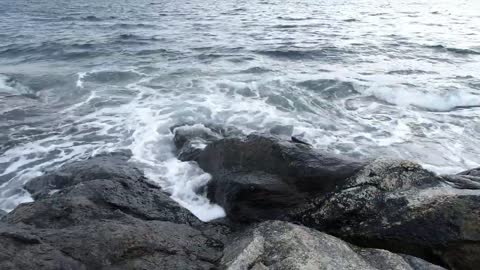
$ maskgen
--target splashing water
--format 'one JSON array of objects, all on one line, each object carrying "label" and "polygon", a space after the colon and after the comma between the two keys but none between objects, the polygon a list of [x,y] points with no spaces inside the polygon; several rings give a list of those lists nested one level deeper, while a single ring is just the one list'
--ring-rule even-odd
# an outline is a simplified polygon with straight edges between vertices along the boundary
[{"label": "splashing water", "polygon": [[196,128],[208,123],[234,126],[247,133],[255,131],[268,132],[273,128],[282,127],[312,143],[317,149],[363,158],[384,155],[418,161],[439,173],[450,173],[480,165],[480,117],[480,36],[479,3],[465,0],[454,5],[449,1],[413,0],[384,4],[369,0],[340,2],[299,0],[287,1],[245,1],[238,3],[200,1],[177,3],[137,0],[127,0],[112,6],[109,1],[41,1],[26,4],[26,0],[7,0],[0,11],[0,135],[0,209],[11,210],[20,203],[32,200],[22,186],[29,180],[70,161],[84,159],[101,152],[128,149],[134,153],[131,161],[144,170],[148,178],[157,183],[177,201],[204,221],[224,216],[223,210],[195,192],[211,178],[193,163],[176,160],[170,127],[184,123],[197,123]]}]

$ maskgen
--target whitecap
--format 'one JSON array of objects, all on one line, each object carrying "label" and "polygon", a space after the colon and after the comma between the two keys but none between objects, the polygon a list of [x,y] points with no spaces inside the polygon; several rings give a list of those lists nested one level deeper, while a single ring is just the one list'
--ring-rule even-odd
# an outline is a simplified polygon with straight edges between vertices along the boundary
[{"label": "whitecap", "polygon": [[83,88],[84,86],[84,82],[83,80],[87,74],[87,72],[80,72],[76,75],[78,75],[78,78],[76,82],[76,86],[79,88]]},{"label": "whitecap", "polygon": [[365,93],[370,94],[383,101],[400,106],[413,106],[433,111],[449,111],[460,108],[480,107],[480,96],[468,93],[466,93],[454,90],[446,93],[438,93],[409,89],[396,89],[385,87],[371,87]]},{"label": "whitecap", "polygon": [[26,86],[22,84],[13,78],[4,74],[0,74],[0,92],[16,95],[29,95],[34,94],[32,90]]}]

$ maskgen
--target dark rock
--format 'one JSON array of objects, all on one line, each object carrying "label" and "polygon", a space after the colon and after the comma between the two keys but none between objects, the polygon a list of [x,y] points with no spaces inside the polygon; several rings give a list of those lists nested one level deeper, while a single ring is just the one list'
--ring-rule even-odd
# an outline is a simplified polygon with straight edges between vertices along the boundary
[{"label": "dark rock", "polygon": [[8,222],[30,224],[40,228],[62,228],[66,226],[80,225],[88,223],[93,220],[106,219],[123,219],[127,217],[134,217],[146,220],[155,220],[168,221],[183,224],[190,224],[201,223],[192,214],[172,200],[157,187],[151,185],[143,180],[134,181],[130,179],[97,179],[83,182],[71,187],[65,188],[50,196],[32,203],[21,204],[4,218]]},{"label": "dark rock", "polygon": [[454,187],[458,189],[475,189],[480,190],[480,176],[468,175],[444,175],[442,176],[441,176],[443,180]]},{"label": "dark rock", "polygon": [[[60,190],[47,196],[39,196],[37,201],[20,205],[4,217],[3,222],[0,226],[0,269],[214,269],[221,256],[226,237],[230,230],[227,225],[220,223],[203,223],[185,209],[172,200],[159,188],[145,180],[142,173],[131,165],[124,156],[115,154],[96,157],[86,161],[75,162],[63,167],[58,171],[34,180],[44,183],[52,183],[53,188]],[[51,181],[61,174],[61,181]],[[99,164],[107,164],[105,168],[100,168]]]},{"label": "dark rock", "polygon": [[254,226],[234,236],[225,250],[221,262],[221,266],[232,270],[243,269],[286,269],[290,270],[301,269],[344,269],[381,270],[386,269],[409,270],[440,270],[444,268],[429,263],[420,259],[394,253],[384,250],[358,248],[330,235],[301,226],[278,221],[269,221]]},{"label": "dark rock", "polygon": [[312,145],[308,143],[304,141],[303,141],[300,139],[294,136],[292,136],[291,139],[292,142],[306,145],[310,146]]},{"label": "dark rock", "polygon": [[[210,269],[214,268],[222,253],[223,242],[208,234],[208,231],[192,227],[188,225],[162,221],[144,221],[137,219],[133,219],[129,222],[95,221],[88,224],[57,229],[44,229],[40,230],[32,227],[23,229],[15,227],[0,227],[0,269]],[[69,267],[62,268],[57,265],[66,265]]]},{"label": "dark rock", "polygon": [[391,251],[409,254],[436,263],[445,265],[452,269],[474,269],[480,265],[480,208],[480,190],[455,189],[447,184],[443,178],[423,169],[417,164],[405,161],[377,160],[365,168],[328,196],[316,199],[312,204],[304,206],[304,210],[297,214],[297,220],[301,223],[340,237],[345,240],[364,246],[387,249]]},{"label": "dark rock", "polygon": [[480,168],[473,168],[475,169],[471,169],[460,173],[457,175],[464,175],[480,177]]},{"label": "dark rock", "polygon": [[213,175],[224,175],[225,171],[260,172],[276,175],[287,184],[297,188],[301,192],[316,194],[331,190],[346,179],[354,174],[365,165],[365,163],[331,154],[320,153],[305,145],[282,140],[271,136],[253,134],[243,138],[229,138],[216,141],[208,145],[201,153],[197,161],[201,168]]},{"label": "dark rock", "polygon": [[242,132],[234,128],[223,128],[219,126],[198,124],[194,124],[190,125],[181,125],[170,128],[174,134],[174,142],[177,149],[177,158],[183,161],[195,160],[199,154],[206,146],[208,144],[217,140],[233,135],[238,135]]},{"label": "dark rock", "polygon": [[253,171],[248,173],[236,172],[232,172],[221,176],[221,178],[215,179],[208,184],[208,197],[223,207],[225,211],[230,219],[241,222],[247,222],[284,217],[287,210],[303,202],[306,199],[292,187],[285,183],[276,175]]},{"label": "dark rock", "polygon": [[291,125],[276,125],[269,129],[271,135],[283,136],[290,137],[293,133],[294,127]]},{"label": "dark rock", "polygon": [[15,227],[0,225],[0,268],[3,270],[12,270],[49,269],[82,270],[87,269],[82,263],[64,254],[59,250],[47,243],[40,242],[39,238],[30,234],[32,230]]},{"label": "dark rock", "polygon": [[127,162],[132,154],[121,152],[116,152],[108,154],[102,154],[86,160],[67,164],[63,166],[59,169],[36,178],[28,182],[24,187],[32,196],[35,199],[46,197],[59,190],[66,187],[75,185],[81,182],[97,179],[130,179],[135,180],[143,178],[142,172]]},{"label": "dark rock", "polygon": [[193,160],[197,161],[200,167],[213,176],[208,186],[208,197],[225,208],[228,218],[233,221],[248,222],[275,219],[294,221],[340,237],[364,247],[380,248],[416,256],[453,269],[471,269],[480,264],[480,227],[473,224],[480,224],[480,191],[475,170],[456,175],[438,176],[415,163],[406,161],[377,160],[368,164],[333,155],[320,153],[308,145],[284,140],[272,136],[253,134],[246,137],[234,137],[212,140],[203,150],[199,151]]},{"label": "dark rock", "polygon": [[476,168],[474,169],[468,170],[455,175],[446,175],[442,176],[446,182],[450,183],[451,184],[456,188],[465,189],[480,189],[480,168]]},{"label": "dark rock", "polygon": [[[478,176],[472,171],[456,175],[438,176],[415,163],[404,161],[378,160],[369,164],[315,151],[311,146],[274,137],[254,134],[244,138],[224,129],[191,126],[173,128],[180,158],[198,162],[201,168],[213,175],[208,187],[208,196],[225,208],[229,219],[204,224],[144,177],[143,173],[130,163],[128,153],[106,154],[66,165],[55,171],[34,179],[25,186],[37,201],[22,204],[0,219],[0,269],[223,269],[377,269],[436,270],[443,269],[424,260],[454,269],[476,269],[480,262],[480,191],[476,185]],[[244,222],[260,221],[266,219],[287,219],[315,229],[278,221],[270,221],[244,229]],[[232,226],[241,229],[229,240]],[[313,229],[322,230],[342,239],[320,232]],[[231,225],[232,220],[242,222]]]},{"label": "dark rock", "polygon": [[286,212],[286,208],[294,207],[310,196],[318,196],[331,191],[363,167],[365,163],[330,154],[321,153],[312,149],[310,146],[285,140],[276,137],[265,135],[253,134],[246,137],[225,138],[211,142],[195,158],[201,168],[212,175],[212,179],[208,185],[209,198],[226,209],[227,216],[233,220],[242,221],[271,219]]}]

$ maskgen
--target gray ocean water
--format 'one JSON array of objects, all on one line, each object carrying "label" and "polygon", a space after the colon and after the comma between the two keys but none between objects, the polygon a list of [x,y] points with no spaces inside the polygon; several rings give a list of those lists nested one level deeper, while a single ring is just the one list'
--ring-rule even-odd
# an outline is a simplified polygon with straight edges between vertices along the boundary
[{"label": "gray ocean water", "polygon": [[240,1],[186,0],[1,0],[0,6],[0,209],[11,210],[19,203],[32,200],[21,186],[28,180],[72,160],[82,159],[99,152],[126,149],[133,151],[133,161],[183,205],[205,220],[221,215],[223,211],[192,191],[210,178],[193,164],[178,162],[174,156],[170,127],[180,123],[191,123],[195,129],[207,123],[236,126],[246,132],[278,130],[301,137],[323,150],[364,158],[383,156],[415,160],[440,173],[449,173],[480,165],[480,0],[415,0],[393,1],[361,0],[247,0]]}]

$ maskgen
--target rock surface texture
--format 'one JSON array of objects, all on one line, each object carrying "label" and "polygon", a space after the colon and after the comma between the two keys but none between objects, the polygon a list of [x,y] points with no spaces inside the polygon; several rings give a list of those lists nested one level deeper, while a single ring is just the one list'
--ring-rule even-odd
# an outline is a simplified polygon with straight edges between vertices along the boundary
[{"label": "rock surface texture", "polygon": [[434,265],[420,259],[405,255],[395,254],[385,250],[359,248],[330,235],[302,226],[279,221],[267,221],[252,227],[234,236],[225,250],[221,262],[222,268],[231,270],[252,269],[285,269],[296,270],[339,269],[350,269],[381,270],[385,269],[408,270],[439,270],[444,268]]},{"label": "rock surface texture", "polygon": [[[224,225],[203,223],[172,200],[157,187],[147,182],[138,170],[126,163],[126,156],[121,154],[102,156],[65,166],[56,172],[34,179],[28,186],[38,199],[34,202],[21,205],[4,217],[4,223],[0,225],[0,269],[212,269],[221,257],[225,238],[228,228]],[[49,187],[59,191],[52,193],[46,188],[45,183]]]},{"label": "rock surface texture", "polygon": [[73,162],[28,182],[24,187],[33,195],[34,202],[22,204],[8,214],[0,212],[0,269],[94,270],[101,269],[246,269],[250,270],[271,269],[391,269],[402,270],[477,269],[480,264],[480,169],[475,169],[454,175],[437,175],[412,162],[382,159],[366,162],[319,152],[299,139],[253,134],[246,137],[234,129],[195,125],[173,128],[179,159],[196,163],[212,175],[212,179],[202,192],[225,208],[228,218],[204,223],[174,201],[129,162],[130,154],[126,152],[104,154],[82,161]]},{"label": "rock surface texture", "polygon": [[453,269],[476,269],[480,264],[480,190],[458,189],[451,186],[445,181],[448,177],[437,176],[415,163],[406,161],[378,160],[369,165],[339,188],[324,198],[320,198],[308,205],[297,216],[300,223],[337,236],[363,246],[382,248],[413,255],[448,266]]},{"label": "rock surface texture", "polygon": [[368,162],[360,162],[319,152],[306,145],[267,135],[254,134],[247,136],[214,140],[196,155],[195,159],[201,168],[213,175],[208,187],[209,198],[225,207],[228,217],[233,220],[249,223],[267,219],[287,220],[323,231],[364,247],[380,248],[416,256],[452,269],[476,269],[480,264],[480,169],[474,169],[454,175],[437,175],[412,162],[400,160],[380,159]]},{"label": "rock surface texture", "polygon": [[[196,155],[190,155],[192,161],[196,161],[201,168],[212,175],[212,179],[208,185],[208,195],[209,199],[225,208],[228,217],[233,220],[243,222],[285,218],[286,210],[293,208],[305,202],[308,197],[321,195],[332,191],[338,185],[361,169],[367,163],[357,161],[331,154],[321,153],[314,150],[309,145],[283,140],[277,137],[253,134],[245,137],[232,137],[220,139],[214,139],[203,149],[197,149]],[[221,138],[222,135],[213,136],[210,131],[203,134],[188,134],[192,138],[186,138],[185,132],[176,132],[175,141],[197,141],[207,137]],[[185,153],[184,147],[181,143],[179,153]],[[195,139],[196,135],[200,139]]]}]

